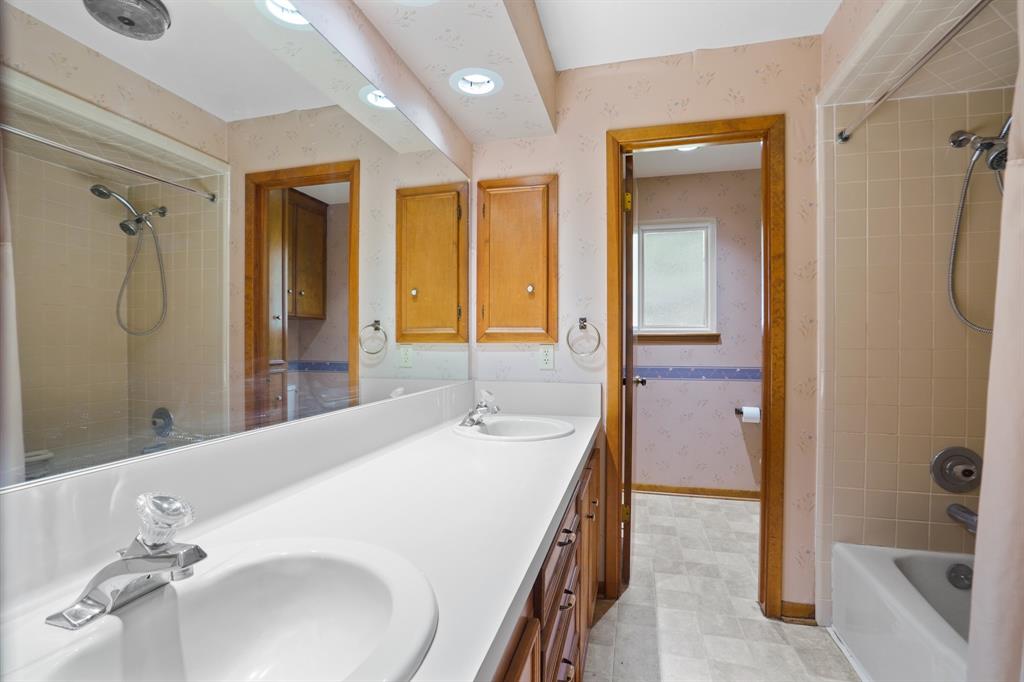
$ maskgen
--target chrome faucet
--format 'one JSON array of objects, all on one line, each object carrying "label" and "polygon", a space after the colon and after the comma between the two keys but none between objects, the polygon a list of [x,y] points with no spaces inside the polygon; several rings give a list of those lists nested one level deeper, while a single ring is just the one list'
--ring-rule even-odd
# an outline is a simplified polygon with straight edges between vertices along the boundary
[{"label": "chrome faucet", "polygon": [[472,427],[484,424],[484,416],[500,413],[500,408],[494,401],[494,394],[485,389],[481,391],[481,399],[460,423],[460,426],[467,427]]},{"label": "chrome faucet", "polygon": [[947,515],[953,520],[963,525],[969,533],[976,534],[977,530],[978,514],[965,506],[960,504],[955,503],[947,506]]},{"label": "chrome faucet", "polygon": [[120,558],[107,565],[92,578],[73,605],[46,618],[46,624],[72,630],[77,630],[104,615],[112,613],[136,599],[175,581],[192,577],[196,563],[206,558],[205,550],[196,545],[173,542],[174,534],[194,521],[191,505],[181,499],[157,493],[144,493],[136,499],[136,508],[141,521],[139,533],[128,547],[119,551]]}]

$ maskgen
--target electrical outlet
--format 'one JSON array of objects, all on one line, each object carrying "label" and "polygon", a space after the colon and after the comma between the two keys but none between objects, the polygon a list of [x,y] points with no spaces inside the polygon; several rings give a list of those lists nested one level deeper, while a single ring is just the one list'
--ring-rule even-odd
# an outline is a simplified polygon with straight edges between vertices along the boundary
[{"label": "electrical outlet", "polygon": [[399,351],[400,368],[409,368],[413,367],[413,346],[408,344],[398,345]]},{"label": "electrical outlet", "polygon": [[540,345],[538,351],[538,367],[542,370],[554,370],[554,345]]}]

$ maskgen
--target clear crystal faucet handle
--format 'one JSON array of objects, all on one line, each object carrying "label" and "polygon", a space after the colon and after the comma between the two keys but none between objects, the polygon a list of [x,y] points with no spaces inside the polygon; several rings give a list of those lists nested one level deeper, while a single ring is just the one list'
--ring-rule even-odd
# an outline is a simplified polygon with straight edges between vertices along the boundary
[{"label": "clear crystal faucet handle", "polygon": [[136,501],[136,510],[140,519],[139,537],[144,544],[151,546],[169,543],[177,531],[190,525],[194,520],[194,514],[191,505],[182,499],[166,494],[154,492],[148,492],[139,495]]}]

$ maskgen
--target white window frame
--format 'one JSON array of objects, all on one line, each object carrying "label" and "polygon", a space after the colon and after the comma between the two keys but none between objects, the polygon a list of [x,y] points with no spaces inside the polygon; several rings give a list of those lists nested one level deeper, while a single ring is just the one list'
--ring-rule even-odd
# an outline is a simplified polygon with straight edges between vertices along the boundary
[{"label": "white window frame", "polygon": [[[634,234],[634,282],[635,292],[630,292],[634,297],[634,333],[648,335],[693,335],[717,333],[717,229],[718,221],[714,218],[699,218],[701,219],[644,221],[639,223]],[[644,257],[642,233],[660,231],[698,230],[705,232],[705,261],[707,265],[705,276],[707,320],[704,326],[692,327],[646,326],[642,318],[644,297],[643,282]]]}]

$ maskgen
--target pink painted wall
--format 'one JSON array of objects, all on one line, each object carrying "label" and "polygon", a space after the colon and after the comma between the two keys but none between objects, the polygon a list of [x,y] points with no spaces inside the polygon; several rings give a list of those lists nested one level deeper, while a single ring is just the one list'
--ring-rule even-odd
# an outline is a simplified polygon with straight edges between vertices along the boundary
[{"label": "pink painted wall", "polygon": [[821,36],[821,84],[827,84],[844,60],[849,55],[872,21],[888,0],[843,0]]},{"label": "pink painted wall", "polygon": [[[639,366],[755,367],[761,366],[761,249],[760,170],[747,170],[638,179],[636,204],[640,221],[707,218],[717,219],[717,310],[721,344],[651,345],[636,347],[636,361]],[[733,411],[738,405],[760,406],[761,381],[652,379],[637,391],[637,422],[634,461],[635,482],[670,486],[749,490],[760,489],[761,427],[757,424],[743,424]]]},{"label": "pink painted wall", "polygon": [[[564,71],[558,75],[558,128],[555,136],[494,141],[474,146],[473,182],[483,179],[553,172],[559,173],[559,286],[560,338],[574,317],[587,316],[606,333],[606,205],[605,194],[606,134],[609,129],[768,114],[786,114],[787,325],[786,420],[783,599],[810,604],[814,591],[814,514],[816,426],[816,249],[815,98],[820,82],[820,44],[817,36]],[[555,348],[555,371],[538,370],[535,349],[528,347],[471,344],[473,374],[480,380],[501,380],[606,382],[604,353],[588,359],[576,359],[561,342]]]}]

